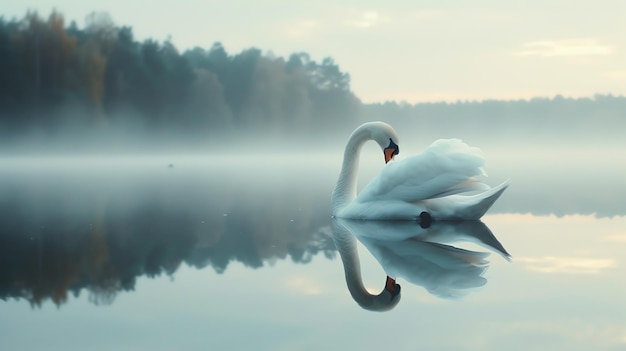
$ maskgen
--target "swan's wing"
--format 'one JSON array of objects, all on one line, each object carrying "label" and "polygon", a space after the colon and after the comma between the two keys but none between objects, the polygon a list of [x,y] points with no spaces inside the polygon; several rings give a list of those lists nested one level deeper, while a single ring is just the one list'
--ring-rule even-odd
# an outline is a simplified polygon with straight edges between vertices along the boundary
[{"label": "swan's wing", "polygon": [[436,141],[421,153],[403,160],[391,162],[358,194],[357,200],[363,202],[385,200],[398,200],[408,202],[412,202],[455,194],[488,189],[489,187],[473,178],[484,174],[483,168],[485,160],[479,149],[470,146],[457,139],[442,139]]}]

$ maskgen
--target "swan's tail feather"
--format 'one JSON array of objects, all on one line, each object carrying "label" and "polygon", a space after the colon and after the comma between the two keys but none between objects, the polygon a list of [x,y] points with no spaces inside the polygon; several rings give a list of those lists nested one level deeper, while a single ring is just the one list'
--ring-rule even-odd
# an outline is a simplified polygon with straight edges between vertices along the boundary
[{"label": "swan's tail feather", "polygon": [[483,192],[492,189],[486,184],[485,184],[476,178],[468,178],[466,180],[446,189],[440,193],[431,196],[431,198],[437,198],[442,197],[459,194],[474,194],[479,192]]},{"label": "swan's tail feather", "polygon": [[466,219],[478,219],[482,217],[491,207],[500,196],[506,189],[510,183],[509,179],[501,184],[482,193],[473,196],[478,200],[474,205],[470,207],[472,213],[471,217]]},{"label": "swan's tail feather", "polygon": [[481,221],[463,221],[458,223],[461,231],[467,232],[472,234],[471,238],[475,240],[478,244],[491,250],[495,250],[497,252],[505,259],[510,262],[511,256],[508,252],[495,236],[489,228]]},{"label": "swan's tail feather", "polygon": [[460,194],[439,198],[429,200],[427,206],[432,213],[433,219],[438,220],[442,219],[451,220],[478,220],[486,213],[509,185],[509,180],[497,186],[486,190],[480,193],[471,195],[464,195]]}]

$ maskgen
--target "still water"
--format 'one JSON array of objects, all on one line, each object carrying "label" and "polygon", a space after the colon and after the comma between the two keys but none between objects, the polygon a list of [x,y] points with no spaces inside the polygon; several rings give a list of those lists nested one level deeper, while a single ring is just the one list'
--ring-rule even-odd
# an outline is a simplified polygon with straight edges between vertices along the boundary
[{"label": "still water", "polygon": [[[489,185],[511,178],[512,184],[480,223],[444,225],[422,228],[414,224],[368,224],[330,219],[330,197],[341,159],[336,153],[288,155],[193,155],[102,157],[2,157],[0,172],[0,350],[202,350],[222,348],[260,350],[378,349],[411,350],[626,350],[626,212],[625,161],[621,150],[503,150],[495,148],[487,150]],[[383,166],[379,150],[365,147],[360,181],[364,183]],[[401,298],[378,297],[389,271],[398,276]]]}]

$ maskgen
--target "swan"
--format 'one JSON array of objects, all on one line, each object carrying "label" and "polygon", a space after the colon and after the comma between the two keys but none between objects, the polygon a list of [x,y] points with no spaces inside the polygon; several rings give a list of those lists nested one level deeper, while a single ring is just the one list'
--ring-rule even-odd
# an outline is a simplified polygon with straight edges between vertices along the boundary
[{"label": "swan", "polygon": [[[394,308],[400,300],[401,287],[395,280],[401,278],[415,285],[424,287],[429,293],[444,298],[455,298],[463,296],[470,289],[480,287],[488,281],[482,276],[490,264],[486,259],[488,252],[471,251],[447,244],[450,240],[456,243],[466,241],[473,242],[499,254],[508,261],[510,256],[486,225],[479,221],[446,221],[434,222],[427,228],[410,221],[368,221],[333,218],[331,223],[333,238],[343,263],[346,282],[351,296],[362,308],[375,311],[384,311]],[[387,275],[384,287],[379,295],[371,294],[364,287],[362,280],[356,240],[360,241],[378,262]]]},{"label": "swan", "polygon": [[[478,180],[477,176],[485,175],[483,168],[485,160],[479,149],[469,146],[458,139],[440,139],[435,141],[420,154],[401,160],[394,159],[399,152],[399,137],[395,130],[388,124],[379,121],[365,123],[355,129],[350,136],[345,147],[342,166],[331,199],[332,217],[371,220],[417,220],[427,225],[433,220],[475,220],[480,219],[508,186],[508,180],[493,188]],[[383,151],[386,165],[378,175],[357,194],[356,187],[359,156],[362,147],[368,140],[375,140]]]}]

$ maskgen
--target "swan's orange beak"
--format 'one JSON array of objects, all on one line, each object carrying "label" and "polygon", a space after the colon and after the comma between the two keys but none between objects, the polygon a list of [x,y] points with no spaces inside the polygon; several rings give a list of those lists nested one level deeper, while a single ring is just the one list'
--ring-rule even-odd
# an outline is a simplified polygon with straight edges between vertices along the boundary
[{"label": "swan's orange beak", "polygon": [[388,148],[384,150],[385,163],[387,163],[393,159],[395,155],[394,151],[396,150]]},{"label": "swan's orange beak", "polygon": [[395,155],[399,154],[399,147],[390,137],[390,142],[389,146],[384,149],[385,164],[386,163],[387,163],[393,159]]},{"label": "swan's orange beak", "polygon": [[399,294],[400,292],[400,285],[395,282],[397,281],[393,278],[389,276],[388,275],[386,281],[385,285],[385,289],[394,295],[394,296]]}]

